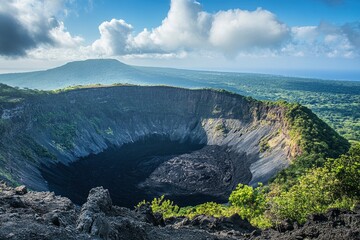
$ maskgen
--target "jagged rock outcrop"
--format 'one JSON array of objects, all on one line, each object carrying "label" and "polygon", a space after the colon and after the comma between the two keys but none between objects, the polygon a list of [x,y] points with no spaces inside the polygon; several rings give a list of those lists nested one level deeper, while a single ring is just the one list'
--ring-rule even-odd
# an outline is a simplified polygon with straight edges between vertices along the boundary
[{"label": "jagged rock outcrop", "polygon": [[242,219],[236,214],[228,218],[217,218],[201,215],[189,219],[181,217],[164,220],[161,215],[154,214],[149,206],[145,205],[135,211],[129,209],[111,205],[111,200],[108,190],[101,187],[95,188],[90,191],[87,202],[81,207],[74,205],[69,199],[57,196],[49,192],[35,192],[31,191],[19,194],[15,189],[0,183],[0,240],[50,240],[54,239],[67,240],[103,239],[114,240],[165,240],[172,239],[177,240],[200,239],[207,240],[236,239],[240,240],[250,239],[254,240],[261,239],[322,239],[357,240],[360,236],[360,207],[353,212],[334,209],[325,214],[318,214],[310,216],[308,222],[301,226],[288,222],[278,226],[277,228],[261,231],[251,226],[248,221]]},{"label": "jagged rock outcrop", "polygon": [[177,240],[200,239],[244,239],[245,234],[249,234],[249,230],[242,232],[237,230],[235,235],[233,230],[219,228],[219,222],[216,229],[211,229],[204,226],[205,220],[198,220],[203,223],[201,228],[195,226],[196,224],[173,225],[169,224],[165,226],[164,220],[160,217],[153,214],[151,210],[139,211],[132,211],[128,209],[111,205],[111,199],[108,191],[100,187],[92,189],[89,194],[87,202],[80,208],[71,203],[69,199],[56,196],[52,193],[48,192],[29,192],[18,196],[15,190],[0,183],[0,239],[5,240],[11,239],[22,240],[29,240],[34,239],[39,240],[58,239],[62,240],[81,239],[138,240],[162,240],[173,239]]},{"label": "jagged rock outcrop", "polygon": [[99,187],[91,190],[86,203],[82,206],[79,218],[77,224],[77,229],[81,232],[87,233],[96,236],[106,239],[108,238],[110,227],[109,223],[105,216],[111,211],[112,206],[112,202],[110,196],[109,191],[102,188],[103,187]]},{"label": "jagged rock outcrop", "polygon": [[88,239],[85,235],[78,234],[78,236],[74,235],[78,210],[74,204],[69,199],[56,196],[52,193],[48,192],[29,192],[24,194],[18,195],[15,189],[7,187],[1,183],[0,186],[0,239],[28,240],[31,239],[58,239],[63,240],[74,239]]}]

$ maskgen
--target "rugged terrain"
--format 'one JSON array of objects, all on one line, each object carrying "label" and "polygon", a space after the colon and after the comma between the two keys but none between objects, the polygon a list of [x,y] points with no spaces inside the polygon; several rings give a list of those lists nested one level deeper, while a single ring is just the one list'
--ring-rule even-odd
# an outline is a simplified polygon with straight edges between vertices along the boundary
[{"label": "rugged terrain", "polygon": [[[335,155],[346,151],[343,147],[346,142],[307,109],[296,106],[291,114],[286,104],[263,102],[224,91],[206,90],[192,90],[168,87],[146,87],[132,86],[92,87],[53,92],[18,90],[2,85],[3,99],[7,100],[1,103],[0,161],[2,162],[0,172],[3,179],[16,184],[24,184],[35,190],[56,190],[63,187],[61,193],[66,193],[66,183],[57,180],[65,179],[61,173],[68,172],[67,166],[76,163],[79,159],[104,152],[112,148],[118,149],[128,146],[135,146],[150,137],[156,137],[150,142],[156,142],[165,139],[170,143],[204,146],[182,154],[172,154],[171,149],[166,158],[151,158],[146,161],[141,160],[129,169],[129,173],[139,173],[144,172],[143,176],[131,175],[137,179],[146,178],[135,188],[144,188],[152,196],[205,194],[226,199],[239,182],[254,185],[260,182],[266,182],[279,171],[287,167],[294,157],[305,151],[323,151],[324,145]],[[96,161],[89,171],[103,169],[113,169],[106,159]],[[117,179],[116,171],[97,178]],[[312,143],[304,141],[302,134],[311,133]],[[114,182],[108,185],[123,185],[126,179],[119,178],[119,182]],[[125,159],[112,163],[121,166],[130,161]],[[303,130],[295,125],[300,122],[305,125]],[[133,147],[132,154],[142,152]],[[150,150],[149,155],[158,156]],[[304,120],[296,120],[300,115]],[[75,171],[76,179],[80,175]],[[309,119],[310,125],[305,124]]]},{"label": "rugged terrain", "polygon": [[182,218],[163,219],[161,214],[154,214],[149,207],[145,205],[133,211],[113,205],[108,191],[100,187],[91,190],[86,203],[80,207],[73,204],[69,199],[55,195],[49,192],[28,192],[25,187],[11,188],[1,183],[0,188],[0,239],[8,239],[25,240],[34,239],[38,240],[53,239],[65,240],[76,239],[137,239],[141,240],[190,239],[282,239],[324,239],[351,240],[360,239],[360,212],[358,208],[355,212],[336,210],[332,210],[325,214],[311,215],[307,223],[302,226],[288,222],[284,222],[274,229],[270,229],[262,232],[252,227],[247,221],[243,220],[236,214],[228,218],[216,218],[198,215],[192,219]]},{"label": "rugged terrain", "polygon": [[[10,108],[2,109],[2,120],[6,127],[2,133],[1,153],[5,162],[3,170],[16,182],[25,184],[35,190],[48,190],[47,184],[40,171],[46,166],[51,170],[52,164],[58,163],[69,164],[83,157],[102,152],[110,147],[134,143],[148,136],[163,136],[173,141],[184,142],[184,141],[218,147],[211,150],[214,156],[195,151],[194,155],[200,156],[204,160],[188,161],[189,155],[180,156],[159,167],[146,183],[150,181],[163,186],[163,192],[170,188],[161,183],[173,183],[168,173],[169,167],[188,180],[182,182],[180,187],[175,184],[170,185],[176,191],[200,193],[210,188],[216,189],[214,195],[226,195],[240,182],[253,184],[260,181],[264,182],[289,164],[292,155],[297,154],[295,147],[291,145],[283,115],[285,110],[279,106],[269,106],[261,102],[230,93],[207,90],[190,90],[167,87],[148,87],[120,86],[116,87],[90,88],[54,93],[42,92],[26,99]],[[192,188],[190,178],[194,173],[204,178],[197,178],[199,189]],[[229,155],[219,164],[220,159],[213,160],[216,153],[222,155]],[[260,141],[269,146],[268,151],[260,151]],[[212,179],[214,170],[220,179]]]}]

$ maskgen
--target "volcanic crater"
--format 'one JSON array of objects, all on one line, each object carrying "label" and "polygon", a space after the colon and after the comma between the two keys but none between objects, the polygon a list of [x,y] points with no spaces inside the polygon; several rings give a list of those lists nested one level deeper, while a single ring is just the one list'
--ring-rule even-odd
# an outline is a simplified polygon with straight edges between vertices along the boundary
[{"label": "volcanic crater", "polygon": [[108,188],[115,204],[122,206],[131,207],[143,199],[150,199],[164,194],[181,205],[192,205],[208,201],[225,202],[228,196],[238,183],[255,185],[259,182],[266,182],[278,172],[288,166],[292,157],[296,154],[296,146],[292,146],[288,132],[288,125],[284,117],[285,109],[279,105],[271,104],[223,91],[205,89],[193,90],[161,86],[111,86],[109,87],[90,87],[54,92],[42,92],[28,97],[15,106],[2,110],[2,120],[9,123],[3,135],[2,147],[3,151],[11,161],[5,161],[3,170],[11,181],[25,184],[33,190],[49,190],[66,197],[79,204],[85,202],[89,190],[94,187],[101,186]]}]

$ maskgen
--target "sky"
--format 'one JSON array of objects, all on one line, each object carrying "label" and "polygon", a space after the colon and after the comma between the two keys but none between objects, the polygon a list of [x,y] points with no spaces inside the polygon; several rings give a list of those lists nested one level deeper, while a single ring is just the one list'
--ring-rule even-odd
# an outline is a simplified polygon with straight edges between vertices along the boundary
[{"label": "sky", "polygon": [[360,0],[175,0],[1,0],[0,7],[0,73],[38,70],[58,66],[70,61],[98,58],[114,58],[129,64],[137,65],[223,71],[254,72],[311,77],[360,80]]}]

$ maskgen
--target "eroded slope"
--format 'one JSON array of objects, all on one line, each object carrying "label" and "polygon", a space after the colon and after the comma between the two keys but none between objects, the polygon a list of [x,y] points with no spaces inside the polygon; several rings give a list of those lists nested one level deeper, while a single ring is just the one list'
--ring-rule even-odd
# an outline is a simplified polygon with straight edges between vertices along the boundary
[{"label": "eroded slope", "polygon": [[[227,195],[239,182],[254,184],[258,182],[265,182],[280,170],[288,166],[292,158],[302,152],[300,141],[301,135],[292,137],[294,122],[289,120],[289,109],[283,104],[266,103],[231,93],[211,90],[191,90],[167,87],[114,86],[110,87],[87,88],[56,92],[39,92],[27,95],[17,102],[10,104],[3,104],[1,122],[3,126],[1,134],[1,159],[4,167],[0,170],[3,177],[13,182],[23,183],[36,190],[48,190],[48,185],[38,169],[45,165],[50,169],[56,163],[70,164],[82,157],[102,152],[110,147],[119,147],[125,144],[133,143],[152,135],[162,136],[174,141],[182,142],[186,141],[211,146],[213,153],[206,152],[206,148],[194,152],[189,155],[180,155],[160,164],[140,187],[153,187],[152,191],[163,193],[209,193],[215,196]],[[322,131],[334,131],[326,126]],[[338,139],[330,139],[335,146]],[[227,154],[232,157],[222,157]],[[183,179],[179,183],[178,178]]]}]

